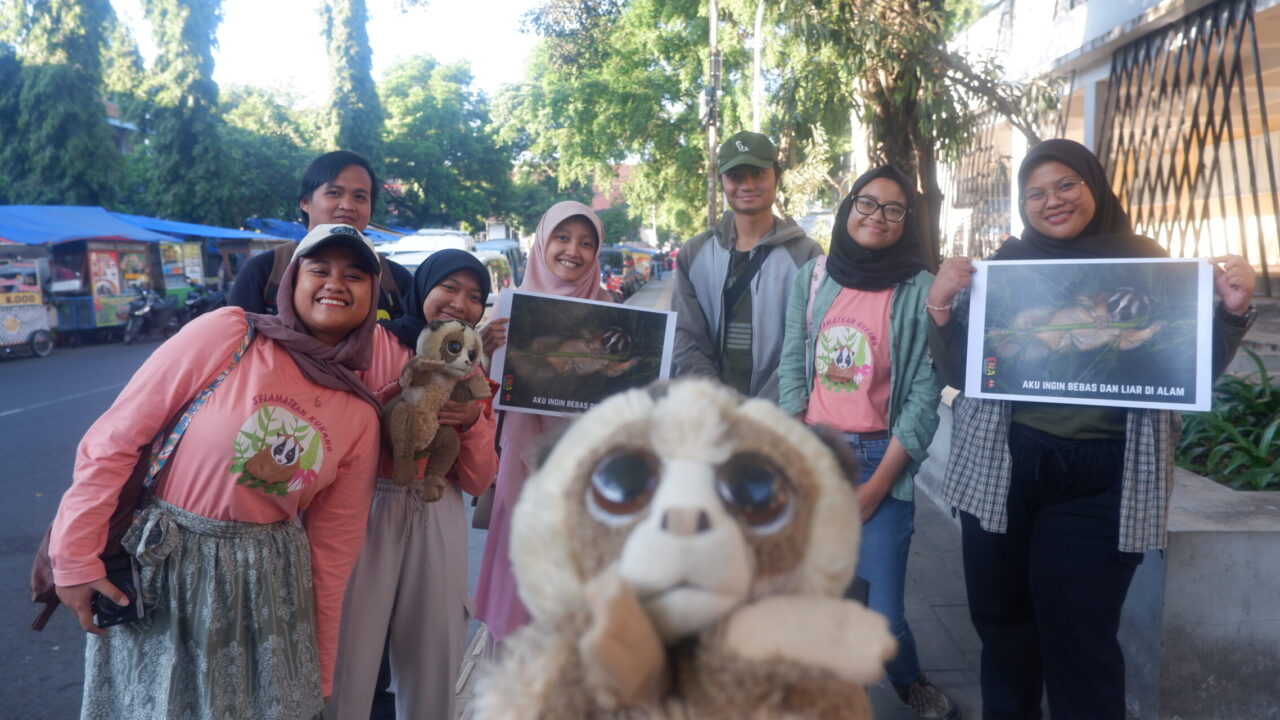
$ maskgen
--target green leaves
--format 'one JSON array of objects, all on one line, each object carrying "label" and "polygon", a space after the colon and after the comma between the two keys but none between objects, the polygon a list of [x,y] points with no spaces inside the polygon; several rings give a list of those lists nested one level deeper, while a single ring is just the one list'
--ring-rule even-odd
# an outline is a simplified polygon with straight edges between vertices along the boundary
[{"label": "green leaves", "polygon": [[1280,433],[1280,386],[1274,385],[1260,358],[1252,350],[1244,349],[1258,368],[1257,380],[1226,375],[1215,384],[1213,410],[1207,413],[1184,413],[1184,429],[1176,453],[1177,464],[1239,490],[1280,490],[1280,447],[1276,444]]}]

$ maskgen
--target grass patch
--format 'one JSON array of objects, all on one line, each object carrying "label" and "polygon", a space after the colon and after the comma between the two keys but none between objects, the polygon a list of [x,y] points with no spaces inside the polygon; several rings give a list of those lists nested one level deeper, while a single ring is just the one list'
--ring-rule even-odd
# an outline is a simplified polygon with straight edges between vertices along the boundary
[{"label": "grass patch", "polygon": [[1176,453],[1176,461],[1179,466],[1238,490],[1280,490],[1280,385],[1274,383],[1258,355],[1246,347],[1245,351],[1259,369],[1255,379],[1223,375],[1215,385],[1212,411],[1203,413],[1183,413],[1184,429]]}]

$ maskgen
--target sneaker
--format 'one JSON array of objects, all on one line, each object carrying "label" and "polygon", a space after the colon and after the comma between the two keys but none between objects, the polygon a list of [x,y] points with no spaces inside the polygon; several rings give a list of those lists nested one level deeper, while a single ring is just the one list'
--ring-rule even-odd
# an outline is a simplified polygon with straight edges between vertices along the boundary
[{"label": "sneaker", "polygon": [[960,708],[942,691],[930,683],[922,673],[915,681],[908,685],[892,685],[900,698],[920,720],[959,720],[961,716]]}]

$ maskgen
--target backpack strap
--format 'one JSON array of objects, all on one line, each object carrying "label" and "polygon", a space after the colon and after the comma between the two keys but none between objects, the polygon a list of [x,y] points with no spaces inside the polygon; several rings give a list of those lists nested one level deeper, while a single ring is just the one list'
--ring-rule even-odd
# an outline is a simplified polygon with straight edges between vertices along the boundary
[{"label": "backpack strap", "polygon": [[386,257],[378,253],[380,267],[379,282],[382,299],[381,305],[385,307],[390,319],[394,319],[403,315],[401,293]]},{"label": "backpack strap", "polygon": [[276,307],[276,294],[289,264],[298,245],[296,242],[278,244],[273,250],[273,263],[270,275],[263,287],[263,300],[269,306]]},{"label": "backpack strap", "polygon": [[806,336],[810,338],[813,318],[813,307],[817,289],[826,275],[825,267],[827,258],[827,255],[820,255],[815,259],[815,263],[812,270],[808,301],[806,308]]}]

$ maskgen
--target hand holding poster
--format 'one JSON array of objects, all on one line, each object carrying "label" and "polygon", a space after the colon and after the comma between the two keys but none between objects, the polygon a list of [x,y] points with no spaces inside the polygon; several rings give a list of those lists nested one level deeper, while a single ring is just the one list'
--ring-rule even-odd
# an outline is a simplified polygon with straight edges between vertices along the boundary
[{"label": "hand holding poster", "polygon": [[494,406],[507,410],[553,415],[562,415],[583,412],[614,393],[669,378],[675,327],[674,313],[597,301],[574,299],[532,292],[507,290],[500,294],[496,317],[510,317],[506,344],[495,353],[492,361],[493,375],[501,384]]},{"label": "hand holding poster", "polygon": [[1205,260],[1120,260],[976,262],[971,304],[965,381],[970,395],[984,398],[1091,405],[1186,410],[1209,410],[1210,396],[1212,269]]}]

